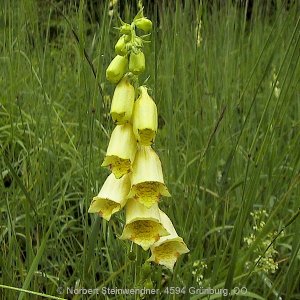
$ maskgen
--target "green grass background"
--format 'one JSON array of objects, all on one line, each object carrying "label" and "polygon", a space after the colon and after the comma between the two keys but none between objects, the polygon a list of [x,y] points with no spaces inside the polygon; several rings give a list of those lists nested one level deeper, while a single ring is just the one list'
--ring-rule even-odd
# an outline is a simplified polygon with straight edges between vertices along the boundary
[{"label": "green grass background", "polygon": [[[162,199],[161,207],[169,216],[191,251],[179,259],[173,273],[159,266],[151,266],[151,280],[154,288],[199,286],[193,273],[195,260],[206,262],[202,287],[230,288],[246,285],[248,293],[234,298],[264,299],[300,299],[300,219],[297,214],[300,204],[299,170],[300,148],[300,90],[299,86],[300,70],[300,8],[296,1],[286,5],[280,1],[255,1],[250,20],[243,7],[228,1],[208,6],[199,3],[174,1],[172,5],[165,1],[156,6],[145,6],[145,12],[154,22],[151,44],[146,50],[147,71],[142,80],[146,80],[158,107],[160,118],[160,127],[154,147],[161,159],[166,183],[172,195],[171,199]],[[88,11],[86,2],[50,5],[47,1],[3,1],[0,10],[0,180],[0,299],[42,299],[41,293],[66,299],[92,299],[96,296],[67,295],[65,287],[99,288],[103,287],[132,288],[142,287],[144,275],[141,266],[150,254],[133,245],[136,261],[128,259],[131,243],[117,239],[124,224],[124,213],[116,214],[109,223],[87,212],[92,197],[97,194],[108,174],[107,170],[100,168],[113,126],[109,113],[110,100],[114,87],[105,80],[105,70],[114,55],[113,49],[119,33],[113,28],[119,25],[117,17],[108,16],[108,2],[101,1],[92,8],[98,16],[97,22]],[[245,262],[256,260],[255,248],[273,232],[279,232],[285,225],[289,225],[274,243],[278,268],[274,275],[255,268],[250,274]],[[253,232],[250,212],[264,208],[270,215],[251,248],[242,240]],[[156,299],[216,299],[222,296],[161,294]],[[136,7],[125,3],[122,17],[129,22],[136,12]],[[271,83],[275,70],[281,92],[277,98]],[[96,80],[84,54],[84,48],[96,69]],[[202,42],[197,47],[197,25],[200,18]],[[132,299],[124,296],[110,296],[109,299]],[[56,287],[64,287],[64,294],[58,295]],[[78,34],[79,42],[73,37],[72,29]]]}]

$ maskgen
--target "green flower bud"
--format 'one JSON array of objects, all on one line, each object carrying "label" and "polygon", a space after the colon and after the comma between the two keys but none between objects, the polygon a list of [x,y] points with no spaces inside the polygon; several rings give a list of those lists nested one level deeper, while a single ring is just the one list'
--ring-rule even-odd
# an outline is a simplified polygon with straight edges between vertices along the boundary
[{"label": "green flower bud", "polygon": [[129,64],[129,69],[133,74],[137,75],[143,73],[145,70],[145,57],[142,51],[138,51],[137,53],[132,52],[130,55]]},{"label": "green flower bud", "polygon": [[126,43],[128,43],[131,39],[131,33],[129,34],[125,34],[124,37]]},{"label": "green flower bud", "polygon": [[123,56],[127,54],[126,45],[126,41],[125,39],[126,35],[122,35],[117,42],[115,46],[115,51],[117,55]]},{"label": "green flower bud", "polygon": [[146,32],[150,32],[152,29],[152,24],[151,20],[150,20],[145,17],[141,17],[143,18],[140,18],[134,21],[135,24],[137,28],[138,28]]},{"label": "green flower bud", "polygon": [[106,71],[106,77],[110,82],[115,83],[119,82],[127,70],[128,62],[127,58],[126,58],[123,56],[117,55],[111,62]]},{"label": "green flower bud", "polygon": [[130,34],[132,29],[131,30],[131,25],[126,23],[124,23],[120,28],[120,32],[123,34]]}]

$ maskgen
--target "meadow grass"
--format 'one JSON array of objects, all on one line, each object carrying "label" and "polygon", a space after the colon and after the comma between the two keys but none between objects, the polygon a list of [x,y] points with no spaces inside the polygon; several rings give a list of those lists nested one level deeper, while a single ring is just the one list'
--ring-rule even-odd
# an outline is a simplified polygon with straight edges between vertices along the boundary
[{"label": "meadow grass", "polygon": [[[222,288],[246,287],[248,292],[233,297],[253,299],[300,299],[300,234],[299,201],[300,79],[300,8],[296,1],[287,7],[282,1],[254,2],[251,19],[243,7],[228,1],[208,6],[188,0],[183,6],[179,0],[170,5],[165,1],[156,6],[145,5],[145,14],[155,22],[151,43],[146,52],[147,71],[144,77],[158,106],[159,116],[159,130],[154,147],[161,159],[166,183],[173,197],[162,199],[161,206],[171,219],[191,251],[179,259],[173,273],[159,266],[151,266],[151,283],[162,292],[156,299],[218,299],[225,295],[191,295],[187,287]],[[105,70],[114,55],[113,49],[118,33],[114,27],[119,25],[117,17],[108,15],[108,1],[96,3],[92,11],[100,17],[93,22],[85,1],[62,5],[39,1],[4,1],[1,6],[0,23],[0,140],[1,144],[0,227],[0,299],[42,299],[42,294],[51,299],[93,299],[97,296],[68,295],[66,288],[143,288],[142,264],[150,255],[138,247],[115,237],[121,235],[125,219],[123,211],[108,221],[87,213],[91,200],[99,191],[108,173],[101,165],[113,126],[109,113],[110,99],[114,88],[105,78]],[[275,250],[271,266],[279,265],[273,273],[256,259],[264,257],[272,246]],[[251,212],[267,211],[260,228],[255,230]],[[126,3],[121,14],[127,22],[134,16],[137,8]],[[167,287],[186,287],[186,294],[173,294]],[[131,299],[130,297],[110,295],[108,299]],[[131,250],[137,255],[133,262],[128,256]],[[95,68],[95,77],[84,52]],[[252,233],[253,241],[246,243]],[[61,295],[56,290],[63,287]]]}]

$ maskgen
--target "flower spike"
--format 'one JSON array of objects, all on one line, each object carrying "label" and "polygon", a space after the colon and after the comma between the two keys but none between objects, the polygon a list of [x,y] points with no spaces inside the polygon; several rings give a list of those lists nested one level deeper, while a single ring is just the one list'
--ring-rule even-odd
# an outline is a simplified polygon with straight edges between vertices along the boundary
[{"label": "flower spike", "polygon": [[[113,214],[125,207],[126,222],[120,239],[129,240],[139,245],[145,250],[151,249],[151,256],[147,261],[153,261],[172,270],[178,258],[181,254],[189,252],[189,250],[181,237],[177,233],[167,215],[159,209],[158,204],[161,196],[171,196],[164,182],[161,162],[158,156],[152,148],[158,129],[158,116],[156,102],[149,96],[146,85],[138,88],[138,95],[135,94],[135,89],[146,66],[144,51],[145,44],[150,42],[150,36],[153,24],[143,13],[142,1],[138,1],[139,11],[131,23],[124,23],[119,16],[121,25],[118,29],[120,34],[115,46],[116,55],[109,65],[106,71],[106,78],[111,82],[117,84],[111,103],[110,114],[116,126],[112,132],[106,154],[103,161],[102,166],[107,167],[111,170],[112,174],[108,176],[97,196],[93,198],[88,212],[100,214],[104,219],[109,220]],[[150,278],[146,278],[143,271],[143,280],[146,285],[151,282]],[[145,263],[150,266],[149,262]]]}]

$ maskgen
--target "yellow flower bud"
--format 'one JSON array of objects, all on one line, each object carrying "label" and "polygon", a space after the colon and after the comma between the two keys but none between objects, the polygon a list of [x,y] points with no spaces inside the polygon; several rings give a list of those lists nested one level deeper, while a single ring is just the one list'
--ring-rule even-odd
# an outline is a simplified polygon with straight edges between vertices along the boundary
[{"label": "yellow flower bud", "polygon": [[146,32],[150,32],[152,29],[152,24],[151,20],[150,20],[145,17],[141,17],[143,18],[140,18],[134,21],[134,23],[136,26],[138,28]]},{"label": "yellow flower bud", "polygon": [[131,167],[134,160],[137,144],[136,146],[136,141],[132,129],[132,125],[129,123],[122,125],[117,125],[113,131],[108,146],[106,155],[102,164],[102,166],[106,167],[108,166],[112,171],[116,178],[120,178],[131,171],[132,167]]},{"label": "yellow flower bud", "polygon": [[122,35],[117,42],[115,46],[115,51],[117,55],[123,56],[127,54],[126,43],[126,35]]},{"label": "yellow flower bud", "polygon": [[110,112],[113,120],[118,124],[123,124],[129,121],[130,121],[132,114],[134,104],[135,92],[134,88],[130,83],[126,77],[124,77],[117,85],[115,89],[112,101],[111,108]]},{"label": "yellow flower bud", "polygon": [[159,240],[160,237],[165,236],[169,234],[167,230],[163,227],[161,223],[159,210],[157,204],[148,209],[143,205],[134,199],[129,199],[127,202],[125,207],[126,211],[126,223],[122,234],[120,239],[128,239],[141,246],[144,250],[148,250],[150,246],[154,243]]},{"label": "yellow flower bud", "polygon": [[133,74],[138,75],[144,72],[145,70],[145,57],[143,52],[139,50],[137,53],[131,52],[129,60],[129,69]]},{"label": "yellow flower bud", "polygon": [[170,234],[170,235],[162,237],[150,247],[152,256],[147,261],[152,261],[158,264],[163,265],[172,270],[178,258],[182,254],[189,253],[189,250],[181,237],[179,237],[171,221],[167,215],[159,209],[160,213],[160,217],[163,225],[167,230]]},{"label": "yellow flower bud", "polygon": [[125,204],[127,200],[126,196],[128,195],[130,188],[130,177],[128,174],[124,175],[121,179],[116,179],[114,174],[110,174],[107,178],[102,187],[98,195],[95,197],[93,199],[88,212],[91,213],[99,213],[105,220],[110,221],[111,215],[119,211]]},{"label": "yellow flower bud", "polygon": [[136,101],[134,105],[133,118],[133,127],[134,133],[136,137],[140,144],[145,145],[151,145],[155,138],[158,126],[158,122],[157,109],[156,105],[152,98],[148,95],[147,88],[142,86],[139,89],[141,93],[139,97]]},{"label": "yellow flower bud", "polygon": [[132,169],[133,169],[131,181],[131,189],[128,198],[134,198],[142,204],[148,208],[157,203],[161,195],[170,197],[171,196],[167,188],[164,183],[163,175],[162,170],[160,159],[153,149],[149,146],[140,146],[136,154]]},{"label": "yellow flower bud", "polygon": [[106,77],[110,82],[115,83],[119,82],[120,80],[126,72],[127,70],[128,64],[128,60],[127,58],[123,56],[117,55],[111,62],[106,71]]}]

